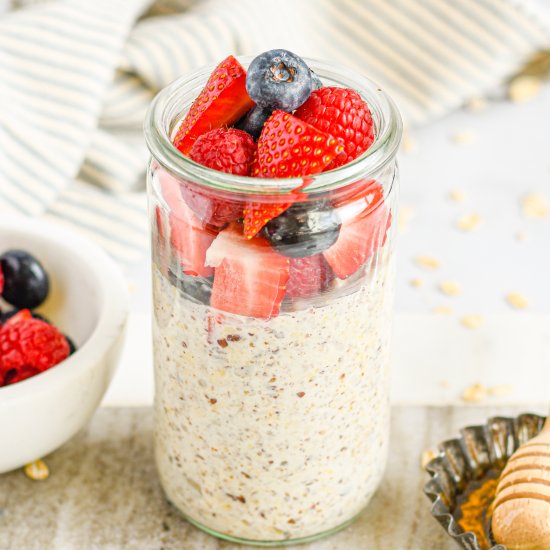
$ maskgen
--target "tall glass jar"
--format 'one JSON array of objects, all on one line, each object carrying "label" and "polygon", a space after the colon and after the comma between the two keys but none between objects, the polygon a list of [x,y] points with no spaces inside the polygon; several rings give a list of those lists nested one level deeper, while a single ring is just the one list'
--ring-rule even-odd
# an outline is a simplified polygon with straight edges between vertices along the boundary
[{"label": "tall glass jar", "polygon": [[[152,157],[147,173],[152,241],[155,389],[155,453],[159,476],[166,495],[191,523],[221,538],[265,546],[297,543],[327,535],[349,524],[368,503],[383,476],[389,439],[389,351],[394,289],[393,245],[396,221],[398,174],[395,156],[402,130],[399,114],[389,97],[368,79],[335,65],[306,60],[325,84],[356,89],[370,105],[375,128],[375,142],[360,158],[340,168],[307,178],[269,179],[242,177],[214,171],[193,162],[170,144],[181,118],[204,85],[213,67],[206,67],[171,84],[157,95],[148,114],[144,131]],[[226,228],[209,224],[213,207],[245,208],[252,201],[285,205],[294,189],[300,188],[299,198],[285,218],[308,215],[315,221],[294,240],[302,245],[328,238],[334,244],[304,261],[283,248],[273,248],[262,233],[249,241],[239,233],[238,223]],[[266,310],[264,292],[273,290],[274,281],[279,283],[278,302]]]}]

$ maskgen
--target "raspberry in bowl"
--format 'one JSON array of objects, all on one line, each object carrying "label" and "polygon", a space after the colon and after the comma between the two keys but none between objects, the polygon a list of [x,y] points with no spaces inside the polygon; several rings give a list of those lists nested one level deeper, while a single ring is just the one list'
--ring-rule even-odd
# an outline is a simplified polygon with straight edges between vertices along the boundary
[{"label": "raspberry in bowl", "polygon": [[304,542],[329,534],[349,524],[369,502],[382,477],[387,453],[389,422],[388,368],[393,294],[393,249],[397,196],[396,150],[401,136],[401,119],[392,101],[372,81],[340,67],[301,58],[284,50],[271,50],[253,59],[228,57],[220,63],[180,79],[161,92],[153,102],[144,129],[152,157],[148,172],[154,300],[155,452],[160,481],[168,498],[193,524],[223,539],[268,546]]},{"label": "raspberry in bowl", "polygon": [[100,402],[114,372],[123,338],[127,312],[127,287],[118,268],[96,245],[62,227],[25,217],[5,216],[0,221],[0,263],[3,281],[0,321],[0,437],[2,451],[0,455],[0,473],[20,467],[50,453],[68,440],[88,422]]}]

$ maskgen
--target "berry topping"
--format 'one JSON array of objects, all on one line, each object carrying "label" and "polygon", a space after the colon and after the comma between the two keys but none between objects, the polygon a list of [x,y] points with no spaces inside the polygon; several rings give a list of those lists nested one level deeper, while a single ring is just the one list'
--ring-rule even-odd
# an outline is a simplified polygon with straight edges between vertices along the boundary
[{"label": "berry topping", "polygon": [[290,114],[277,109],[265,123],[258,142],[257,157],[252,167],[252,176],[271,178],[295,177],[311,175],[322,172],[345,148],[329,133],[321,131]]},{"label": "berry topping", "polygon": [[46,299],[49,289],[49,279],[44,269],[38,260],[28,253],[20,250],[11,250],[4,253],[0,258],[0,264],[4,279],[4,285],[2,296],[6,302],[19,308],[33,308],[39,306]]},{"label": "berry topping", "polygon": [[265,123],[272,113],[272,109],[255,106],[237,123],[236,127],[250,134],[255,140],[258,139]]},{"label": "berry topping", "polygon": [[315,72],[311,69],[310,68],[311,73],[311,77],[313,86],[313,90],[315,90],[319,89],[323,87],[323,84],[321,80]]},{"label": "berry topping", "polygon": [[320,201],[313,203],[297,203],[289,207],[285,212],[269,221],[263,229],[263,233],[278,252],[287,256],[297,258],[316,255],[332,246],[338,238],[341,223],[336,213],[328,201]]},{"label": "berry topping", "polygon": [[22,319],[16,322],[7,323],[0,328],[0,385],[10,384],[24,379],[44,371],[58,364],[68,356],[70,351],[69,345],[64,335],[53,326],[43,321],[36,319]]},{"label": "berry topping", "polygon": [[[14,312],[4,323],[6,325],[11,325],[21,321],[32,319],[33,315],[29,309],[22,309]],[[42,320],[44,319],[39,319]]]},{"label": "berry topping", "polygon": [[206,251],[214,239],[214,233],[202,227],[201,223],[191,208],[187,205],[182,196],[180,183],[163,170],[157,170],[161,190],[164,198],[170,209],[169,219],[170,227],[170,241],[177,255],[183,271],[188,275],[201,276],[210,276],[214,271],[210,268],[205,266],[205,259]]},{"label": "berry topping", "polygon": [[339,139],[344,144],[345,149],[325,170],[331,170],[348,163],[358,157],[369,148],[374,139],[373,121],[368,105],[357,92],[351,89],[335,87],[324,87],[313,92],[309,98],[296,112],[296,116],[320,130],[326,132]]},{"label": "berry topping", "polygon": [[246,71],[242,66],[233,56],[229,56],[216,67],[201,93],[195,100],[179,128],[174,140],[174,145],[184,154],[188,154],[196,139],[201,135],[213,129],[232,125],[255,105],[246,91]]},{"label": "berry topping", "polygon": [[190,151],[189,156],[192,160],[209,168],[236,175],[247,176],[250,170],[250,166],[254,158],[256,145],[252,137],[244,131],[232,128],[218,128],[202,135],[195,141]]},{"label": "berry topping", "polygon": [[230,226],[220,233],[207,252],[207,264],[216,268],[210,303],[212,307],[232,313],[260,318],[269,318],[278,314],[281,302],[284,296],[289,273],[289,260],[273,251],[268,242],[260,236],[250,241],[246,239],[238,227]]},{"label": "berry topping", "polygon": [[289,51],[282,49],[275,49],[263,53],[258,56],[250,63],[246,80],[246,90],[258,106],[293,111],[307,100],[313,89],[313,84],[309,67],[300,57]]},{"label": "berry topping", "polygon": [[[345,279],[359,270],[378,248],[384,244],[387,230],[391,222],[391,215],[383,201],[383,195],[381,190],[372,192],[363,197],[367,206],[355,218],[347,219],[342,224],[337,242],[327,250],[322,253],[338,278]],[[353,204],[354,209],[359,204]]]},{"label": "berry topping", "polygon": [[304,298],[314,296],[326,290],[334,279],[334,275],[330,267],[321,253],[317,255],[304,258],[294,258],[290,259],[289,279],[287,285],[286,296],[292,298]]}]

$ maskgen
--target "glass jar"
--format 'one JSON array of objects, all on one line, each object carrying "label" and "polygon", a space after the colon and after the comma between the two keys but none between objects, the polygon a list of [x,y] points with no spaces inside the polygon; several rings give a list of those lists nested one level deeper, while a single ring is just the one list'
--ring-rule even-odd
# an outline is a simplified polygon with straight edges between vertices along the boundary
[{"label": "glass jar", "polygon": [[[395,156],[402,132],[400,117],[392,101],[372,81],[335,65],[306,60],[325,84],[356,89],[370,105],[375,128],[375,140],[366,153],[343,167],[305,178],[271,179],[240,177],[208,169],[191,161],[171,145],[171,137],[214,67],[206,67],[180,79],[161,91],[153,102],[145,124],[146,139],[152,156],[148,171],[148,190],[152,236],[155,390],[155,454],[160,481],[168,498],[190,522],[211,534],[229,540],[267,546],[302,542],[333,533],[351,522],[369,502],[382,477],[389,445],[389,352],[394,286],[393,244],[396,222],[398,174]],[[227,228],[211,224],[214,208],[244,209],[250,201],[288,206],[289,194],[299,187],[299,197],[285,215],[290,227],[302,215],[311,216],[310,233],[298,231],[288,250],[267,239],[264,232],[248,241],[236,221]],[[293,258],[292,245],[315,246],[324,240],[325,251],[306,258]],[[246,66],[251,59],[239,59]]]}]

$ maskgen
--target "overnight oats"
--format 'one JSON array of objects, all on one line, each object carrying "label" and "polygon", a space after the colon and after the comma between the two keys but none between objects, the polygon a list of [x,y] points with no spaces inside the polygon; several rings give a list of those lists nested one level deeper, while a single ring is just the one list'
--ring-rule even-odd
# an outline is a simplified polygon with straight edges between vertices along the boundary
[{"label": "overnight oats", "polygon": [[397,196],[397,169],[394,157],[401,133],[400,118],[391,100],[371,81],[344,69],[302,59],[286,50],[271,50],[249,61],[230,56],[214,68],[202,69],[164,89],[153,102],[146,123],[146,138],[153,157],[147,174],[152,232],[155,388],[155,454],[161,483],[168,498],[190,521],[211,534],[231,540],[263,545],[277,545],[313,539],[344,527],[367,505],[383,476],[389,437],[389,352],[394,286],[393,246]]}]

